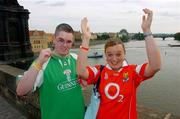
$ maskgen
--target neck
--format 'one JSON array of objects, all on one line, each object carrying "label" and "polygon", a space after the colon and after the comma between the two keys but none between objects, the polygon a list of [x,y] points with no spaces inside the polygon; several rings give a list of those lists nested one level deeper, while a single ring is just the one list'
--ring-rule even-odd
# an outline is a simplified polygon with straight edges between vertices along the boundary
[{"label": "neck", "polygon": [[57,53],[54,49],[53,54],[54,54],[61,57],[67,57],[69,54],[70,53],[66,54],[61,54]]},{"label": "neck", "polygon": [[119,72],[118,71],[123,67],[121,65],[119,68],[115,68],[111,67],[108,63],[107,66],[107,67],[112,70],[115,71]]},{"label": "neck", "polygon": [[111,69],[117,72],[121,70],[120,69],[123,67],[119,67],[119,68],[114,69],[116,68],[113,68]]}]

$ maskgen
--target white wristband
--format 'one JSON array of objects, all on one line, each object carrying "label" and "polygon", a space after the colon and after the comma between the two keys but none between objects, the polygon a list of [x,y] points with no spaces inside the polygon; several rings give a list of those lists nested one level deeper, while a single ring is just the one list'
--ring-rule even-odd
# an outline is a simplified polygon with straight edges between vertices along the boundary
[{"label": "white wristband", "polygon": [[144,34],[144,38],[150,36],[152,36],[152,33],[150,32],[145,32]]}]

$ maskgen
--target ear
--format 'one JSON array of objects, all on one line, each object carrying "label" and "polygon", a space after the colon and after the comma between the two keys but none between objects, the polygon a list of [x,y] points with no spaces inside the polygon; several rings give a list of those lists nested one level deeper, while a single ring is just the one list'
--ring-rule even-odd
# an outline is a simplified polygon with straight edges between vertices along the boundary
[{"label": "ear", "polygon": [[55,34],[53,35],[53,39],[52,43],[55,44],[55,40],[56,40]]},{"label": "ear", "polygon": [[107,64],[107,57],[105,53],[105,60]]},{"label": "ear", "polygon": [[51,50],[54,50],[55,49],[55,45],[53,41],[52,43]]},{"label": "ear", "polygon": [[55,36],[54,34],[53,37],[51,49],[54,50],[55,46],[55,41],[56,43],[55,39],[56,41]]},{"label": "ear", "polygon": [[73,40],[72,47],[75,47],[75,42]]}]

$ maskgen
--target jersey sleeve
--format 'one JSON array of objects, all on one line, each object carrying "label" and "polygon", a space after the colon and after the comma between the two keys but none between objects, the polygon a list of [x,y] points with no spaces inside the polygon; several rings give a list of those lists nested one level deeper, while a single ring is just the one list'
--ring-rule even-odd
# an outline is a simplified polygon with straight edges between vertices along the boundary
[{"label": "jersey sleeve", "polygon": [[38,88],[43,84],[44,77],[43,79],[44,73],[44,71],[50,59],[50,57],[47,62],[44,63],[41,70],[39,71],[37,76],[35,80],[36,80],[33,87],[33,91],[32,89],[33,92],[37,90],[35,89]]},{"label": "jersey sleeve", "polygon": [[33,92],[37,90],[35,89],[38,88],[42,85],[43,81],[43,70],[40,70],[38,73],[37,78],[36,76],[36,80],[33,87]]},{"label": "jersey sleeve", "polygon": [[97,65],[93,67],[89,66],[87,68],[89,75],[87,79],[86,78],[87,81],[88,86],[90,84],[95,84],[97,81],[100,74],[100,65]]},{"label": "jersey sleeve", "polygon": [[78,54],[72,53],[70,53],[71,57],[72,56],[76,61],[78,56],[76,55]]},{"label": "jersey sleeve", "polygon": [[141,82],[151,78],[153,76],[148,77],[144,76],[145,70],[148,63],[143,63],[145,64],[137,65],[136,66],[135,71],[135,75],[136,85],[139,85]]}]

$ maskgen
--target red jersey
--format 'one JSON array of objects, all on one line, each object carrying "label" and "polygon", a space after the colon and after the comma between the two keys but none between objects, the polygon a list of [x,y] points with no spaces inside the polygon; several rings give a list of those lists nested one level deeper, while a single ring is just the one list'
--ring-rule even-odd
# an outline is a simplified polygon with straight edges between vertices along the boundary
[{"label": "red jersey", "polygon": [[[114,71],[110,68],[108,64],[106,65],[101,73],[101,78],[99,87],[98,91],[100,94],[100,104],[96,119],[137,119],[136,104],[136,89],[140,83],[146,79],[148,78],[144,76],[144,74],[145,68],[147,64],[146,62],[146,64],[138,65],[129,65],[125,66],[118,71]],[[88,84],[91,84],[96,83],[98,78],[100,74],[100,65],[98,65],[94,67],[87,67],[87,68],[89,72],[89,76],[87,80]]]}]

